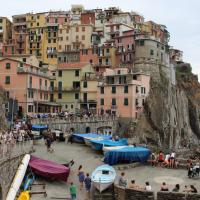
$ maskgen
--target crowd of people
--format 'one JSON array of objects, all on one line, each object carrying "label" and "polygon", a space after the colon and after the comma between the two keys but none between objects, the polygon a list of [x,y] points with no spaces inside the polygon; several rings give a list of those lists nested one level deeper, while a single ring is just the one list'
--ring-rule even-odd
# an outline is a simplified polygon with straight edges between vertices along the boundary
[{"label": "crowd of people", "polygon": [[[138,185],[135,180],[131,180],[131,181],[128,185],[128,182],[126,178],[125,179],[125,174],[126,173],[122,172],[120,178],[119,176],[119,180],[118,185],[122,187],[136,190],[145,191],[153,191],[152,187],[148,181],[147,182],[146,181],[144,186]],[[188,185],[190,186],[185,185],[183,190],[181,192],[180,186],[181,185],[177,184],[170,190],[168,184],[167,186],[166,182],[163,182],[161,186],[160,187],[160,191],[165,191],[178,192],[195,193],[197,193],[198,192],[195,186],[193,185]]]},{"label": "crowd of people", "polygon": [[161,150],[158,154],[154,153],[151,154],[151,160],[150,158],[151,165],[157,167],[155,166],[159,166],[169,168],[178,168],[179,163],[175,156],[176,156],[176,154],[173,150],[171,153],[167,153],[166,156]]}]

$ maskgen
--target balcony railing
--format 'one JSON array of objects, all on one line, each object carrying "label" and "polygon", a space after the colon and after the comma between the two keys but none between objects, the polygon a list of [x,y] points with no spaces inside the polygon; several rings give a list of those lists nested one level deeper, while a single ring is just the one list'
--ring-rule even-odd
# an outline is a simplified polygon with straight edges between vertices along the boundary
[{"label": "balcony railing", "polygon": [[44,77],[49,78],[49,74],[44,73],[40,71],[36,72],[37,71],[33,71],[30,69],[26,69],[22,67],[18,67],[17,69],[17,73],[29,73],[35,75]]}]

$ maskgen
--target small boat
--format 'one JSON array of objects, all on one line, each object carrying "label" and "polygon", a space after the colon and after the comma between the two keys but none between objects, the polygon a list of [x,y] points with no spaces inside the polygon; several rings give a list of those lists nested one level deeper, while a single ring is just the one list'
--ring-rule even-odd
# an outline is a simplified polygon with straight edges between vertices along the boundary
[{"label": "small boat", "polygon": [[97,137],[84,137],[85,144],[88,146],[92,146],[91,141],[94,140],[96,141],[107,140],[111,139],[111,136],[103,135],[97,135]]},{"label": "small boat", "polygon": [[116,172],[114,168],[108,165],[102,165],[98,167],[97,167],[92,174],[92,175],[91,179],[94,186],[96,188],[100,191],[100,193],[108,188],[114,183],[116,176]]},{"label": "small boat", "polygon": [[99,134],[95,133],[91,133],[81,134],[75,133],[77,134],[73,134],[73,141],[80,143],[84,143],[89,146],[91,146],[90,141],[91,140],[95,139],[100,140],[106,140],[111,139],[111,136],[107,135]]},{"label": "small boat", "polygon": [[29,191],[24,191],[20,193],[20,195],[17,200],[30,200],[30,196]]},{"label": "small boat", "polygon": [[[109,151],[121,149],[125,147],[126,147],[128,146],[113,146],[115,147],[111,146],[113,147],[104,146],[103,148],[103,152],[104,154]],[[127,147],[133,147],[133,145],[130,145]]]},{"label": "small boat", "polygon": [[29,173],[26,178],[25,180],[24,187],[24,191],[28,190],[31,185],[32,185],[35,180],[35,177],[33,173]]},{"label": "small boat", "polygon": [[19,166],[14,178],[11,186],[7,194],[6,200],[14,200],[19,189],[22,182],[24,178],[25,173],[27,169],[29,161],[30,161],[30,155],[28,154],[26,154],[22,160],[20,165]]},{"label": "small boat", "polygon": [[147,161],[151,153],[151,152],[149,149],[141,147],[134,147],[129,146],[119,149],[111,150],[106,152],[105,155],[104,161],[105,163],[110,165],[114,165],[121,162],[129,162],[127,163],[135,162],[139,162],[143,163]]},{"label": "small boat", "polygon": [[125,138],[119,140],[118,141],[110,140],[99,140],[101,141],[96,140],[92,140],[91,143],[93,149],[98,150],[99,150],[99,151],[103,149],[103,147],[106,147],[104,146],[109,147],[124,146],[128,145],[127,139]]},{"label": "small boat", "polygon": [[29,164],[29,166],[34,173],[34,174],[50,179],[50,180],[54,180],[67,181],[70,172],[70,168],[65,166],[66,165],[59,164],[52,161],[41,159],[37,157],[33,156],[32,155]]}]

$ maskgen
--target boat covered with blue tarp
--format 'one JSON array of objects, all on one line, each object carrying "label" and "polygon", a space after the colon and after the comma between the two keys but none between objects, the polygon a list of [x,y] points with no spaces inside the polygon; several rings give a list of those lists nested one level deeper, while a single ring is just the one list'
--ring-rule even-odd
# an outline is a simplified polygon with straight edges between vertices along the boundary
[{"label": "boat covered with blue tarp", "polygon": [[85,139],[96,140],[94,139],[101,140],[107,140],[111,139],[112,136],[99,134],[95,133],[90,133],[82,134],[76,133],[74,134],[73,135],[73,139],[75,142],[84,143],[85,143]]},{"label": "boat covered with blue tarp", "polygon": [[107,146],[107,147],[122,146],[128,145],[128,142],[126,138],[122,138],[124,139],[119,139],[118,141],[112,140],[92,140],[91,143],[93,149],[98,150],[102,150],[103,148],[103,147]]},{"label": "boat covered with blue tarp", "polygon": [[130,162],[128,163],[135,162],[141,162],[143,163],[147,161],[151,153],[149,149],[142,147],[130,147],[129,146],[119,149],[108,151],[105,153],[105,157],[104,161],[105,163],[110,165],[114,165],[121,162]]}]

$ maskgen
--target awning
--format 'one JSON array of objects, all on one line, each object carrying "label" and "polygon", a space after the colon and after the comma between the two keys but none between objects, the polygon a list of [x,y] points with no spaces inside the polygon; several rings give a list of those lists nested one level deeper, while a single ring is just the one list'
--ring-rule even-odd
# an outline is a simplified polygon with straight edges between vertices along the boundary
[{"label": "awning", "polygon": [[53,106],[57,106],[61,107],[61,105],[57,103],[53,102],[46,102],[36,101],[33,103],[43,105]]}]

